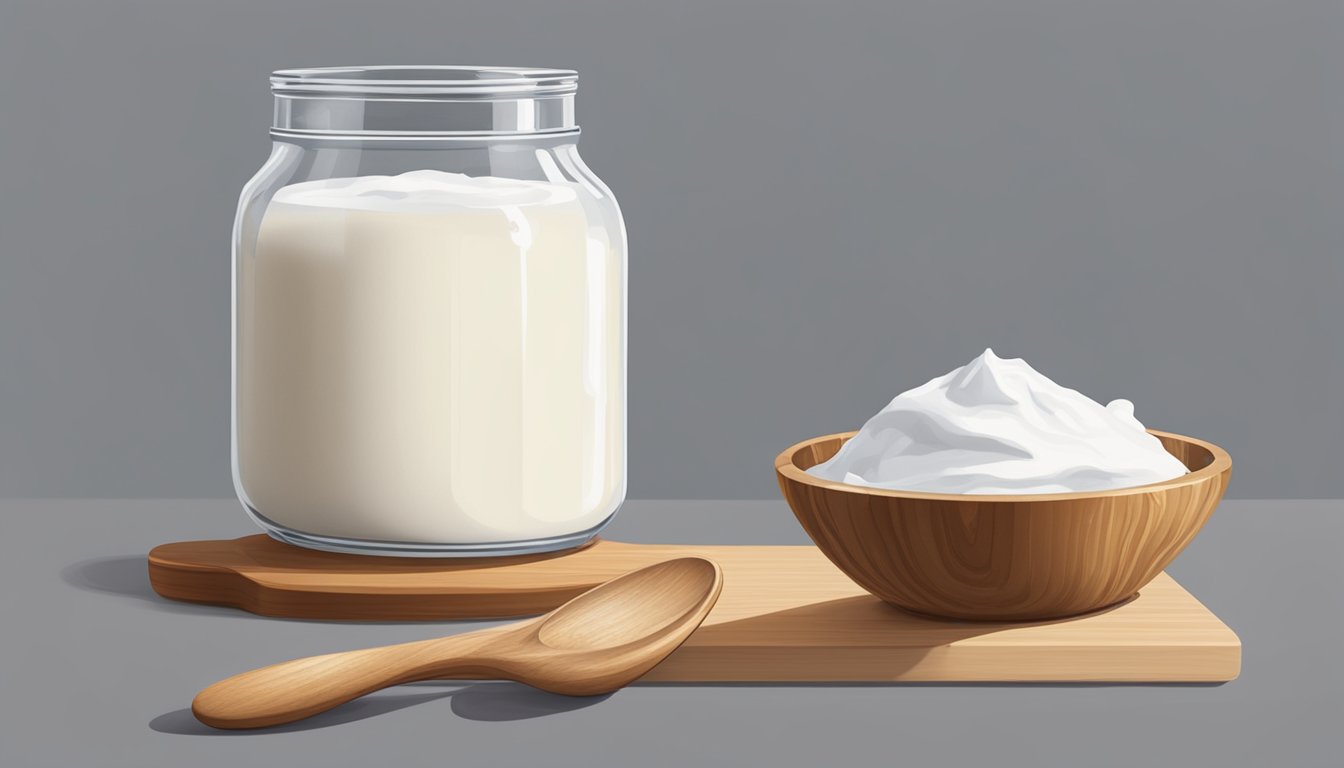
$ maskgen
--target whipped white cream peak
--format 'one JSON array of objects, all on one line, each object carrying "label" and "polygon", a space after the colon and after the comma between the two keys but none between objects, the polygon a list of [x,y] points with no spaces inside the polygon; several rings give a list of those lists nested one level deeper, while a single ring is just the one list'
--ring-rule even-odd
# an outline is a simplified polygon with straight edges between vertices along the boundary
[{"label": "whipped white cream peak", "polygon": [[899,395],[877,414],[831,459],[807,470],[816,477],[855,485],[933,493],[968,494],[1031,494],[1110,490],[1169,480],[1189,472],[1135,417],[1133,403],[1118,399],[1104,406],[1077,391],[1061,386],[1035,370],[1023,359],[1003,359],[989,349],[964,366]]},{"label": "whipped white cream peak", "polygon": [[388,212],[442,212],[557,204],[577,201],[577,195],[571,187],[556,183],[485,176],[477,177],[435,170],[417,170],[394,176],[377,175],[323,179],[289,185],[278,190],[271,201],[275,204]]}]

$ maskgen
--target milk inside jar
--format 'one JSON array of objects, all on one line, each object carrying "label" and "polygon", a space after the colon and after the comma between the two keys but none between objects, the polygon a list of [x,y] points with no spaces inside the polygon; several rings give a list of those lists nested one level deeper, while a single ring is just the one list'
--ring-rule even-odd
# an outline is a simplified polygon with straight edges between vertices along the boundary
[{"label": "milk inside jar", "polygon": [[[591,538],[623,501],[625,480],[624,235],[600,204],[606,190],[578,173],[542,179],[479,175],[434,167],[394,173],[290,179],[256,207],[255,234],[235,256],[235,482],[252,517],[274,536],[303,546],[378,554],[469,555],[538,551],[576,546]],[[563,147],[551,150],[555,170],[568,158]]]}]

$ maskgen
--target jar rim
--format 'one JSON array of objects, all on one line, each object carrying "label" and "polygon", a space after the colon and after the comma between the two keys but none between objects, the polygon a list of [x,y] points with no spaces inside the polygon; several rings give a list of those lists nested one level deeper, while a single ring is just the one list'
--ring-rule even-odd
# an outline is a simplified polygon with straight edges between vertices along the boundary
[{"label": "jar rim", "polygon": [[280,69],[273,72],[269,81],[274,94],[361,94],[375,96],[447,96],[485,98],[498,95],[507,96],[574,93],[577,88],[577,71],[564,69],[516,67],[438,65],[375,65]]}]

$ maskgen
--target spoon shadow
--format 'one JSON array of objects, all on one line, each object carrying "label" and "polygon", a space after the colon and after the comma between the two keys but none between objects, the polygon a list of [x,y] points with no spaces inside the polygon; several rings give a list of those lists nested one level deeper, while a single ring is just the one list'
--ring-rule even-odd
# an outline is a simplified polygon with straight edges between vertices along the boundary
[{"label": "spoon shadow", "polygon": [[519,684],[503,682],[473,684],[452,694],[450,706],[455,715],[468,720],[488,722],[518,721],[532,719],[579,710],[596,705],[612,697],[611,693],[593,696],[570,696],[550,693]]},{"label": "spoon shadow", "polygon": [[150,729],[162,733],[181,735],[237,736],[295,732],[316,730],[367,719],[423,703],[454,695],[452,691],[434,693],[374,695],[363,697],[331,710],[300,721],[263,729],[241,730],[214,729],[197,720],[189,708],[178,709],[158,716],[149,722]]},{"label": "spoon shadow", "polygon": [[[150,729],[160,733],[197,736],[242,736],[311,731],[373,718],[407,708],[447,698],[452,712],[462,719],[485,722],[502,722],[532,719],[583,709],[605,701],[611,695],[575,697],[549,693],[519,684],[504,682],[465,684],[449,683],[453,689],[421,693],[375,693],[297,722],[257,729],[237,730],[217,729],[199,722],[188,708],[177,709],[155,717],[148,724]],[[406,687],[442,687],[445,683],[414,683]]]}]

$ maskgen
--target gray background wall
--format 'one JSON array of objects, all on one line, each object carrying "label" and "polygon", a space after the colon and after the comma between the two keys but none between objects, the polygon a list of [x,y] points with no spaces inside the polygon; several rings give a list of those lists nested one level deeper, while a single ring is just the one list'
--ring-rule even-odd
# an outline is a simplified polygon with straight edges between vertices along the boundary
[{"label": "gray background wall", "polygon": [[1340,466],[1344,221],[1344,7],[1337,2],[1216,0],[1097,2],[554,0],[202,1],[8,0],[0,14],[0,496],[223,496],[231,494],[228,451],[229,231],[237,191],[268,153],[268,71],[286,66],[374,63],[519,64],[578,68],[584,156],[621,197],[631,235],[630,488],[633,497],[774,497],[771,457],[800,438],[856,426],[892,396],[993,346],[1096,398],[1131,397],[1147,424],[1207,437],[1228,447],[1237,463],[1232,497],[1344,497]]}]

